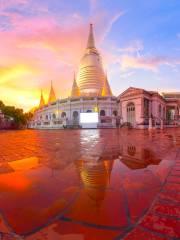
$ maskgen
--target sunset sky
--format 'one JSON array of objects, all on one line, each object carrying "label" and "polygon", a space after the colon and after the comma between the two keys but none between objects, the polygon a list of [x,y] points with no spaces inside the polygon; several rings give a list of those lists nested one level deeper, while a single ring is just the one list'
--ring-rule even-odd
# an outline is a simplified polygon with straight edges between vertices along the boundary
[{"label": "sunset sky", "polygon": [[148,90],[169,91],[180,91],[180,0],[152,0],[148,1],[140,0],[48,0],[0,0],[0,98],[6,105],[14,105],[22,108],[26,111],[38,104],[40,96],[40,89],[42,88],[47,99],[52,79],[57,98],[67,97],[70,93],[73,79],[73,73],[78,71],[78,66],[86,45],[90,22],[94,23],[94,28],[96,41],[96,45],[102,55],[104,67],[107,71],[110,85],[115,96],[123,91],[130,86],[144,88]]}]

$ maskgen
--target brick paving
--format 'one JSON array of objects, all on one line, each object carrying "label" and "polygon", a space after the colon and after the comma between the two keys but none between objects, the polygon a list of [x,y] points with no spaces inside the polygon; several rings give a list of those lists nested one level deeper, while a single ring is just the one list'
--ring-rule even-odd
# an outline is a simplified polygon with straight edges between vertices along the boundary
[{"label": "brick paving", "polygon": [[29,240],[59,239],[66,240],[115,240],[122,239],[126,240],[135,239],[164,239],[175,240],[180,238],[180,129],[171,129],[152,131],[108,129],[98,130],[42,130],[4,131],[0,132],[0,238],[10,240],[24,239]]}]

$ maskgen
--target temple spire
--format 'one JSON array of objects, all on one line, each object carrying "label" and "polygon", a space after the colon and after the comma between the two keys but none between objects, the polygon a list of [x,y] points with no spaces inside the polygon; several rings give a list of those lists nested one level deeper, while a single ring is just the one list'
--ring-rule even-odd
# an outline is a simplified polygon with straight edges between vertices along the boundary
[{"label": "temple spire", "polygon": [[49,95],[48,104],[49,104],[56,101],[56,98],[55,93],[53,88],[52,81],[51,82],[51,87]]},{"label": "temple spire", "polygon": [[45,105],[45,101],[43,95],[42,88],[41,91],[41,95],[40,99],[39,108],[41,108]]},{"label": "temple spire", "polygon": [[103,87],[102,92],[102,96],[112,96],[113,95],[111,90],[107,77],[107,73],[105,78]]},{"label": "temple spire", "polygon": [[79,97],[80,95],[79,87],[78,86],[76,81],[75,72],[74,74],[74,79],[71,92],[71,97]]},{"label": "temple spire", "polygon": [[93,25],[91,22],[90,27],[88,39],[87,45],[87,49],[95,48],[95,43],[93,31]]}]

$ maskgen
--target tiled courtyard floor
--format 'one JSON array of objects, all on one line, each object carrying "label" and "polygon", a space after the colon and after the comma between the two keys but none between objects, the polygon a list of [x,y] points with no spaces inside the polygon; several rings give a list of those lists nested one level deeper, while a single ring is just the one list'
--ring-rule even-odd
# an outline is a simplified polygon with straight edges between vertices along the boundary
[{"label": "tiled courtyard floor", "polygon": [[115,129],[89,130],[46,130],[0,131],[0,239],[11,240],[23,239],[28,240],[113,240],[123,239],[127,240],[140,239],[175,240],[180,239],[180,129],[169,129],[152,131]]}]

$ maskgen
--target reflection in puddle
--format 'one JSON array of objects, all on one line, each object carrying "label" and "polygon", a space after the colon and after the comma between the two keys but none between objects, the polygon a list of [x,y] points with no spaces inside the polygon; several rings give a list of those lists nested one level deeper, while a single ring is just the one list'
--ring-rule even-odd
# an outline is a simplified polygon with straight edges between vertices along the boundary
[{"label": "reflection in puddle", "polygon": [[24,171],[37,167],[39,164],[39,159],[36,157],[30,157],[32,158],[28,158],[15,161],[9,162],[9,166],[15,171]]},{"label": "reflection in puddle", "polygon": [[[173,162],[166,159],[172,147],[173,139],[167,138],[165,144],[158,142],[151,144],[156,141],[156,135],[152,136],[141,134],[135,136],[129,132],[123,132],[116,130],[71,131],[67,132],[63,131],[49,133],[45,131],[40,132],[40,134],[35,136],[34,141],[35,145],[28,147],[35,150],[33,157],[25,157],[20,160],[12,161],[5,161],[0,164],[0,204],[4,217],[8,222],[13,230],[20,235],[26,234],[30,235],[29,239],[45,239],[40,235],[41,231],[47,236],[51,233],[55,238],[51,237],[47,239],[72,239],[97,239],[93,236],[99,236],[99,239],[111,239],[119,234],[120,230],[126,231],[130,224],[136,223],[143,215],[150,205],[160,189],[169,170]],[[104,234],[103,229],[106,229],[107,234]]]},{"label": "reflection in puddle", "polygon": [[82,161],[78,161],[78,168],[80,173],[81,179],[84,185],[84,186],[89,187],[106,188],[110,180],[110,176],[113,164],[113,161],[107,161],[93,162],[88,162],[81,160]]},{"label": "reflection in puddle", "polygon": [[0,164],[0,174],[11,173],[9,172],[14,172],[14,169],[10,166],[8,162],[3,162],[1,163]]},{"label": "reflection in puddle", "polygon": [[133,169],[138,169],[145,168],[150,165],[158,165],[161,161],[161,159],[157,158],[155,153],[149,149],[142,149],[144,148],[138,149],[140,151],[137,151],[135,146],[129,145],[131,146],[127,146],[127,151],[122,153],[123,154],[119,156],[119,158],[128,168]]},{"label": "reflection in puddle", "polygon": [[29,179],[23,176],[18,174],[8,173],[6,174],[1,175],[0,180],[0,186],[1,194],[4,191],[22,191],[26,189],[30,186],[31,183]]},{"label": "reflection in puddle", "polygon": [[80,181],[81,181],[83,185],[84,193],[86,193],[88,197],[92,202],[92,204],[95,204],[96,206],[100,206],[102,201],[105,197],[106,189],[108,186],[110,182],[110,177],[113,165],[113,161],[109,161],[89,162],[81,160],[80,160],[75,164],[77,164],[77,168],[80,176]]}]

